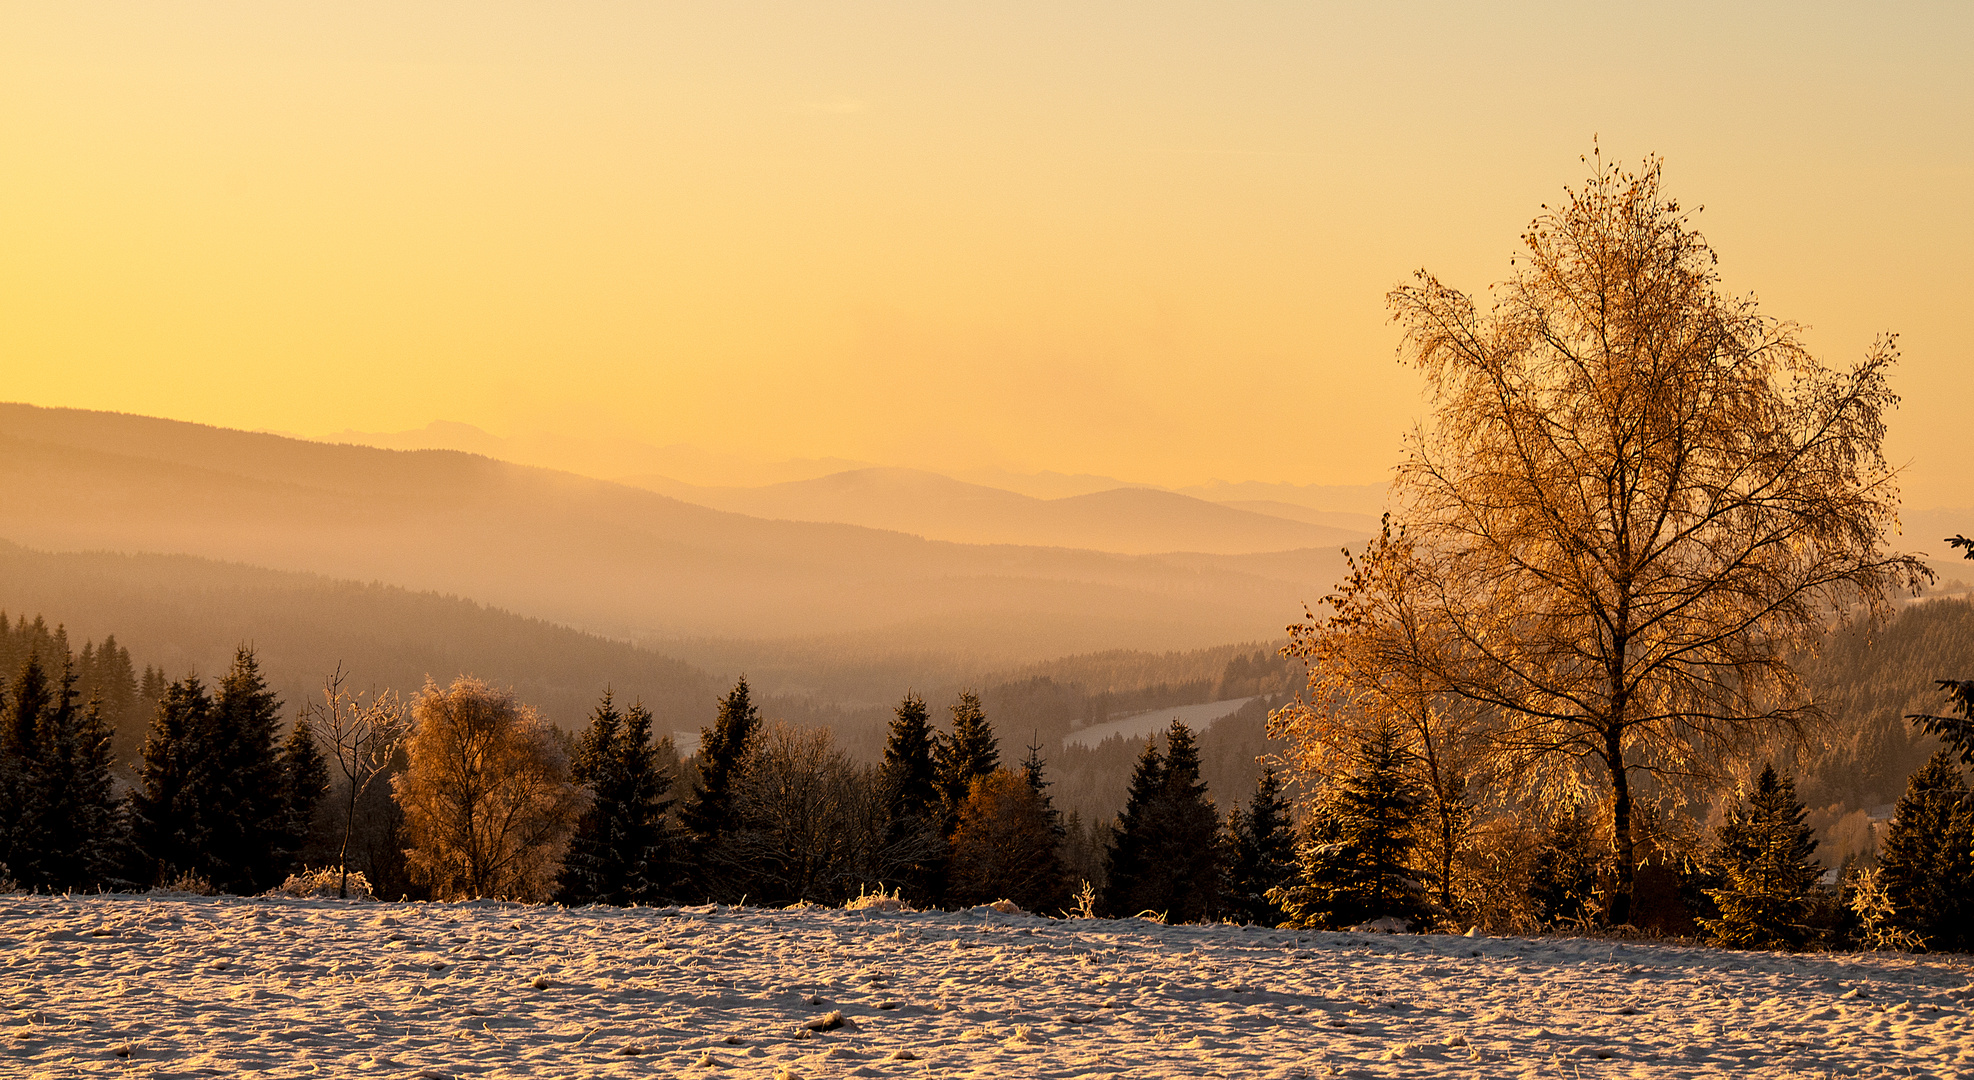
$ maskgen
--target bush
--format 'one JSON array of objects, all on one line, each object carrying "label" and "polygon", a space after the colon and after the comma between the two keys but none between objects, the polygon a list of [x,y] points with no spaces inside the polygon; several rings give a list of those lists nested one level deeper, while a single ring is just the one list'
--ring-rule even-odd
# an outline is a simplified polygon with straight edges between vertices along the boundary
[{"label": "bush", "polygon": [[[338,899],[341,880],[341,872],[336,867],[325,867],[289,875],[281,884],[263,895],[311,899]],[[348,878],[348,899],[375,901],[374,889],[361,871],[350,871]]]}]

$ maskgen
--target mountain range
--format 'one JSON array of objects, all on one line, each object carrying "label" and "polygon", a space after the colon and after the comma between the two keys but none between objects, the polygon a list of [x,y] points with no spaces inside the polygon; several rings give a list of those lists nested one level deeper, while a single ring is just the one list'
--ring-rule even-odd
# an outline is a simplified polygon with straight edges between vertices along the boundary
[{"label": "mountain range", "polygon": [[[1272,552],[1130,554],[1058,547],[953,542],[858,525],[769,519],[701,506],[641,488],[454,451],[406,451],[327,443],[123,414],[0,404],[0,537],[39,550],[184,554],[457,596],[619,639],[832,640],[843,653],[868,649],[963,652],[981,664],[1014,663],[1100,648],[1180,649],[1275,638],[1338,579],[1343,559],[1323,527],[1129,491],[1111,502],[1137,515],[1173,506],[1196,521],[1224,509],[1225,519],[1303,546]],[[1167,536],[1199,535],[1197,524],[1167,524]]]}]

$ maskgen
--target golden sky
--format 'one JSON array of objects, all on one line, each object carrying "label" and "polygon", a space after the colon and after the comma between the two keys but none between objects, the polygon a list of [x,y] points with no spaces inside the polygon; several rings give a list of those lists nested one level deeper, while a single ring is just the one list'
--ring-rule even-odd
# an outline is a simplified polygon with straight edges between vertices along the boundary
[{"label": "golden sky", "polygon": [[1769,313],[1809,323],[1819,353],[1848,363],[1883,329],[1903,333],[1902,408],[1889,438],[1913,506],[1974,505],[1967,418],[1974,391],[1974,4],[1551,5],[1239,3],[423,3],[0,2],[0,398],[308,433],[397,430],[448,418],[507,434],[548,430],[775,457],[831,455],[919,467],[1081,470],[1176,486],[1212,478],[1358,484],[1383,478],[1421,404],[1417,379],[1396,364],[1383,294],[1420,265],[1472,290],[1499,278],[1537,206],[1581,178],[1593,134],[1616,159],[1663,153],[1672,193],[1696,205],[1732,288],[1757,291]]}]

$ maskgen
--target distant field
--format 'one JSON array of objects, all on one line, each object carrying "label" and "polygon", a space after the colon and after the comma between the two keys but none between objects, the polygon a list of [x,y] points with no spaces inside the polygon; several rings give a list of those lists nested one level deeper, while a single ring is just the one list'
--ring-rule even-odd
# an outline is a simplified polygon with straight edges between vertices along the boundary
[{"label": "distant field", "polygon": [[1136,738],[1166,729],[1175,718],[1183,722],[1197,734],[1217,721],[1233,715],[1256,698],[1244,697],[1225,701],[1155,709],[1073,731],[1064,737],[1064,742],[1094,747],[1113,737]]},{"label": "distant field", "polygon": [[497,904],[366,904],[272,899],[0,896],[0,1077],[370,1076],[438,1080],[466,1077],[701,1077],[1282,1078],[1343,1076],[1582,1077],[1889,1077],[1962,1075],[1974,1062],[1974,1035],[1965,1028],[1965,960],[1846,954],[1787,955],[1589,940],[1287,932],[1229,926],[1163,926],[1140,920],[1056,920],[978,910],[927,914],[718,908],[568,909]]}]

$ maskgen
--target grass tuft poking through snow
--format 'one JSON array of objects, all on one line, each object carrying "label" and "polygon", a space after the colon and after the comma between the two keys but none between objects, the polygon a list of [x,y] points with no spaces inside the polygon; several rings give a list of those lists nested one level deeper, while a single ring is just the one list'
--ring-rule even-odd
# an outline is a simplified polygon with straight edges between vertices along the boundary
[{"label": "grass tuft poking through snow", "polygon": [[219,1075],[433,1077],[635,1076],[1095,1078],[1397,1076],[1897,1077],[1974,1075],[1966,958],[1730,952],[1658,943],[1361,933],[1325,934],[1103,919],[1051,920],[984,907],[958,912],[656,908],[613,909],[336,902],[324,899],[200,897],[177,896],[0,896],[0,1077],[67,1076],[98,1069],[132,1077]]}]

